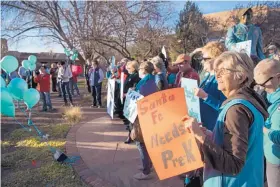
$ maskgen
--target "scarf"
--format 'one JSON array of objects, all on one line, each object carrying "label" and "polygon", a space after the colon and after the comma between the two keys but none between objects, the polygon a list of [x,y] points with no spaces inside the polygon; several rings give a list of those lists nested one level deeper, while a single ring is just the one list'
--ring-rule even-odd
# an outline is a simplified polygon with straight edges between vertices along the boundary
[{"label": "scarf", "polygon": [[149,74],[148,73],[145,77],[140,80],[136,86],[136,87],[135,91],[139,91],[140,87],[144,85],[144,83],[145,85],[147,81],[151,79],[153,75]]}]

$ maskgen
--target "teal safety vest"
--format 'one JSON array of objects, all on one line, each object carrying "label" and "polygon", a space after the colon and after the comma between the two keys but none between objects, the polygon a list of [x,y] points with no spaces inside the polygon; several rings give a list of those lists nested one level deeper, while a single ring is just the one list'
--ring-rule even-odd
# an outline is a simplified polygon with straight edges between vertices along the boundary
[{"label": "teal safety vest", "polygon": [[259,111],[248,101],[241,99],[234,99],[221,107],[221,111],[218,117],[218,119],[213,132],[213,141],[221,147],[223,147],[224,129],[224,123],[225,117],[227,112],[230,107],[237,104],[241,104],[247,107],[252,113],[254,117],[254,121],[249,130],[248,143],[248,149],[245,164],[242,169],[241,172],[236,175],[232,175],[224,174],[214,169],[210,166],[205,163],[204,172],[204,187],[264,187],[264,161],[263,140],[263,136],[264,118],[260,111]]}]

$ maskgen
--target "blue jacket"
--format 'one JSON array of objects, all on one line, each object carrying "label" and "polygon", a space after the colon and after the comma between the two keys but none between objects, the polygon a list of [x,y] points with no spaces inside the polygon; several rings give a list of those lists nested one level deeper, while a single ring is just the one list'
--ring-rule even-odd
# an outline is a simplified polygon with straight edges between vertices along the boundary
[{"label": "blue jacket", "polygon": [[228,49],[228,50],[232,50],[235,44],[241,42],[247,41],[248,40],[252,40],[251,53],[251,55],[253,55],[257,56],[260,60],[265,59],[265,55],[263,53],[263,49],[262,51],[263,46],[262,39],[262,33],[259,27],[256,26],[252,24],[247,26],[248,25],[246,25],[239,23],[239,24],[232,26],[234,27],[229,28],[227,33],[226,38],[225,44]]},{"label": "blue jacket", "polygon": [[234,99],[223,105],[221,109],[215,128],[213,132],[213,139],[214,143],[218,145],[222,148],[223,147],[224,127],[224,123],[227,111],[232,106],[237,104],[241,104],[247,107],[252,113],[254,117],[253,124],[250,126],[248,140],[248,149],[246,157],[245,163],[240,173],[236,175],[231,175],[222,173],[214,169],[206,163],[204,169],[204,187],[263,187],[264,183],[264,164],[263,142],[263,138],[262,134],[264,122],[264,117],[260,111],[252,104],[248,101],[243,99]]},{"label": "blue jacket", "polygon": [[141,95],[146,96],[147,96],[158,91],[158,90],[155,80],[155,76],[151,75],[152,74],[147,74],[145,77],[140,80],[136,86],[135,92],[136,91],[138,91]]},{"label": "blue jacket", "polygon": [[226,99],[222,92],[218,90],[218,86],[217,81],[214,75],[212,75],[208,74],[205,78],[200,85],[200,89],[201,88],[208,94],[208,98],[206,100],[200,99],[200,107],[201,119],[203,126],[212,131],[214,127],[219,113],[219,109],[222,104]]},{"label": "blue jacket", "polygon": [[265,126],[268,130],[268,132],[264,134],[264,151],[266,159],[269,163],[274,164],[280,165],[280,88],[278,88],[274,93],[270,94],[267,95],[268,102],[271,104],[268,109],[269,116],[267,120],[266,121]]},{"label": "blue jacket", "polygon": [[162,86],[162,90],[168,89],[168,82],[166,76],[166,74],[164,73],[160,73],[162,74],[156,74],[155,76],[155,80],[158,87],[159,87],[159,82],[161,81],[163,85]]}]

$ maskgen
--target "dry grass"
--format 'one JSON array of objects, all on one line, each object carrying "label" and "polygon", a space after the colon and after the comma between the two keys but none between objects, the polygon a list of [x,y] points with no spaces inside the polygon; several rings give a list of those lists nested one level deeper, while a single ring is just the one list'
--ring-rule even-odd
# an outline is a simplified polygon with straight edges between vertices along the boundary
[{"label": "dry grass", "polygon": [[71,124],[75,124],[79,122],[80,122],[80,121],[82,118],[82,112],[80,107],[72,107],[70,108],[65,108],[63,115],[65,120],[69,123]]},{"label": "dry grass", "polygon": [[[41,141],[39,137],[35,135],[35,132],[28,132],[21,129],[17,129],[7,135],[9,136],[6,140],[1,142],[1,147],[4,152],[2,152],[1,165],[3,173],[1,182],[2,186],[10,187],[35,186],[41,186],[56,187],[61,186],[78,187],[84,187],[86,186],[76,175],[71,167],[67,165],[63,165],[53,160],[53,156],[46,143]],[[54,124],[48,125],[41,128],[44,132],[51,135],[48,142],[51,147],[64,151],[64,147],[66,142],[66,135],[72,125],[70,124]],[[36,166],[32,165],[32,160],[36,160]],[[10,152],[9,148],[14,148]]]}]

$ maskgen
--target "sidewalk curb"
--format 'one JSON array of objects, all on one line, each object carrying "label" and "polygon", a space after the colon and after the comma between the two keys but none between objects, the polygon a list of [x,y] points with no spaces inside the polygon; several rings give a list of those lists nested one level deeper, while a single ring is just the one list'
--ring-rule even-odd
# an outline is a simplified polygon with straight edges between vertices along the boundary
[{"label": "sidewalk curb", "polygon": [[[84,162],[82,158],[72,165],[75,171],[78,175],[87,185],[95,187],[116,187],[116,186],[105,180],[101,178],[88,168]],[[83,121],[73,126],[69,131],[66,138],[66,145],[65,143],[66,154],[70,156],[80,156],[80,154],[76,145],[76,134],[77,130],[86,122]]]}]

